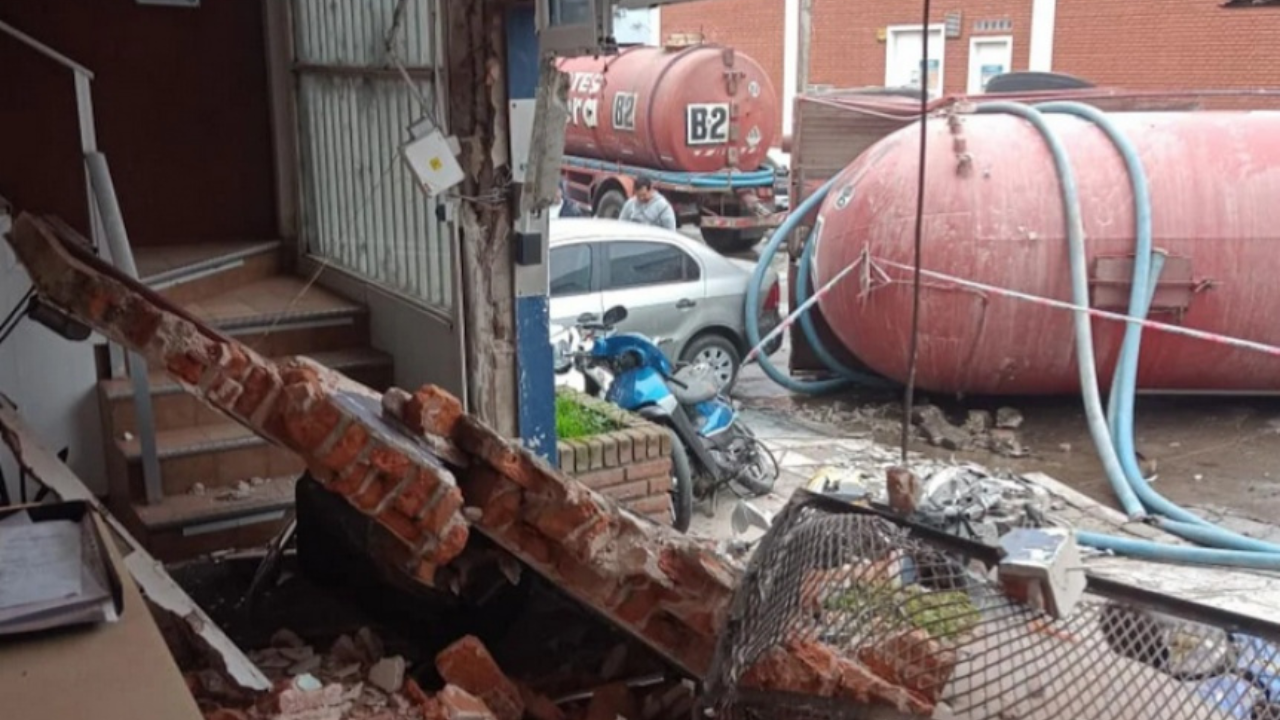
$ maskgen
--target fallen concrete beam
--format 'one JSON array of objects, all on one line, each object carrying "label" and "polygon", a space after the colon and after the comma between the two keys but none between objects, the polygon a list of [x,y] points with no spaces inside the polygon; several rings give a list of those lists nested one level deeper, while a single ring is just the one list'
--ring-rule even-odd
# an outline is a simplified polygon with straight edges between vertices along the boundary
[{"label": "fallen concrete beam", "polygon": [[[23,214],[8,237],[42,297],[171,374],[187,390],[260,435],[301,454],[315,478],[394,533],[411,552],[399,565],[408,573],[430,584],[437,568],[459,555],[468,538],[467,516],[503,548],[697,678],[706,674],[740,571],[710,547],[621,509],[616,503],[569,478],[465,412],[457,399],[437,387],[379,395],[303,358],[275,363],[213,330],[76,244],[65,242],[42,220]],[[449,458],[459,476],[446,469],[440,458]]]},{"label": "fallen concrete beam", "polygon": [[152,367],[162,368],[192,394],[263,437],[301,454],[315,474],[349,473],[351,467],[362,468],[359,477],[342,486],[347,500],[391,531],[407,548],[401,563],[425,582],[432,582],[436,568],[459,555],[467,540],[467,525],[460,515],[462,497],[453,476],[438,459],[439,450],[392,427],[383,419],[379,394],[303,357],[277,363],[214,330],[139,283],[127,277],[77,243],[61,240],[49,223],[23,213],[7,237],[40,295],[112,340],[140,353]]}]

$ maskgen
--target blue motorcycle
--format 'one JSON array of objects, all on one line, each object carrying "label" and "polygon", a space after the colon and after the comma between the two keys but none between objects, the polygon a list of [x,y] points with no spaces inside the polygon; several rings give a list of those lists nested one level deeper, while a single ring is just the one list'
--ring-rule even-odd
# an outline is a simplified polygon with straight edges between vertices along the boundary
[{"label": "blue motorcycle", "polygon": [[689,527],[695,498],[708,503],[708,514],[714,514],[716,494],[725,486],[741,498],[757,497],[771,492],[780,471],[771,452],[740,422],[732,403],[719,395],[719,386],[711,366],[693,363],[676,369],[655,342],[640,334],[613,332],[627,318],[627,310],[620,306],[609,309],[599,321],[579,322],[568,340],[557,344],[556,372],[561,375],[575,368],[586,378],[586,391],[615,404],[672,430],[673,495],[673,526],[682,532]]}]

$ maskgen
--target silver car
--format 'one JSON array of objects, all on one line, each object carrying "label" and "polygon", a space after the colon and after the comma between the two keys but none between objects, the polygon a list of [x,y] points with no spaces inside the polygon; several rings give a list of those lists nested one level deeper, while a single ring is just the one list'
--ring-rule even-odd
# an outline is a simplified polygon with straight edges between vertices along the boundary
[{"label": "silver car", "polygon": [[[639,224],[597,218],[552,219],[550,231],[550,320],[553,325],[570,326],[590,316],[600,317],[607,309],[620,305],[628,310],[627,320],[617,329],[621,332],[637,332],[655,340],[674,362],[705,362],[711,366],[725,389],[733,384],[743,359],[750,349],[744,327],[745,298],[754,263],[724,257],[700,242],[674,231]],[[776,271],[769,270],[762,289],[759,313],[762,337],[780,323],[780,288]],[[780,337],[766,348],[768,355],[776,351],[782,342]]]}]

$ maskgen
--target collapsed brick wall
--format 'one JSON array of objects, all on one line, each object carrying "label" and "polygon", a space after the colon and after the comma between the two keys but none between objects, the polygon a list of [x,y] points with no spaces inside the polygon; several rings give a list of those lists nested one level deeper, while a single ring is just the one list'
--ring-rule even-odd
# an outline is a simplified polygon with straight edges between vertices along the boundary
[{"label": "collapsed brick wall", "polygon": [[584,438],[558,441],[557,446],[560,469],[589,488],[620,502],[628,509],[662,523],[669,523],[671,518],[671,437],[667,429],[591,396],[561,388],[560,394],[570,396],[577,402],[614,422],[620,429]]},{"label": "collapsed brick wall", "polygon": [[41,296],[110,339],[142,354],[153,367],[163,368],[188,391],[265,438],[301,454],[316,479],[373,518],[401,542],[383,559],[429,585],[440,568],[462,552],[473,526],[561,588],[598,611],[697,678],[705,675],[740,572],[711,548],[622,509],[614,501],[565,476],[465,411],[457,398],[430,385],[412,394],[396,389],[382,396],[302,357],[274,362],[213,330],[73,242],[62,242],[49,224],[24,213],[8,237]]}]

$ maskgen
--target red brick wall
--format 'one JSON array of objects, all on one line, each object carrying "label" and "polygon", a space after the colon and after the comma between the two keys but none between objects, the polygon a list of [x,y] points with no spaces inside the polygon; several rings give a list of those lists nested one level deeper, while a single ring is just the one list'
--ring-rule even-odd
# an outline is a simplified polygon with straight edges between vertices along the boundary
[{"label": "red brick wall", "polygon": [[[768,74],[781,102],[784,85],[783,65],[784,43],[784,0],[701,0],[696,2],[671,5],[662,8],[660,21],[661,37],[665,38],[673,33],[702,33],[708,41],[731,46],[758,62]],[[779,110],[779,134],[781,131],[781,110]]]},{"label": "red brick wall", "polygon": [[[877,31],[892,25],[919,25],[921,18],[921,4],[914,1],[855,3],[844,0],[813,0],[810,84],[831,84],[837,87],[876,86],[885,84],[886,42],[877,39]],[[1026,70],[1028,61],[1032,0],[970,0],[963,3],[947,4],[933,3],[930,23],[943,23],[948,12],[962,12],[962,37],[946,40],[943,62],[944,88],[947,93],[965,92],[968,80],[969,45],[975,21],[1006,19],[1013,21],[1011,30],[976,35],[1013,35],[1013,70]]]},{"label": "red brick wall", "polygon": [[[275,236],[274,185],[261,2],[245,0],[214,0],[194,9],[145,6],[131,0],[6,0],[0,3],[0,18],[81,63],[96,74],[92,89],[99,147],[107,156],[131,241],[138,246],[207,239],[262,238]],[[71,72],[0,34],[0,193],[21,209],[57,214],[88,235],[86,197]]]},{"label": "red brick wall", "polygon": [[[1280,88],[1280,7],[1221,8],[1221,0],[1161,0],[1157,2],[1099,2],[1092,0],[1058,0],[1054,55],[1054,71],[1075,74],[1098,83],[1138,89],[1195,88]],[[1236,103],[1243,106],[1264,104],[1254,100]],[[1206,105],[1226,106],[1232,103],[1219,102]],[[1265,106],[1276,107],[1273,100]]]}]

